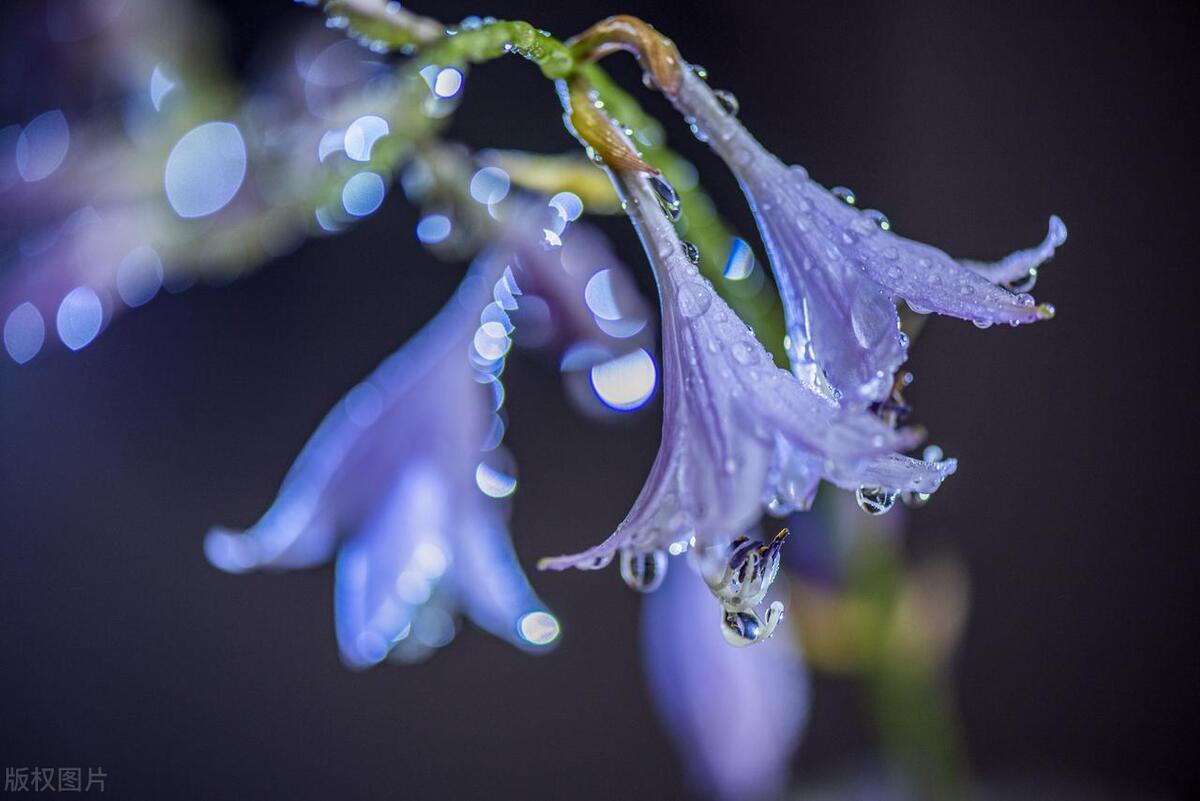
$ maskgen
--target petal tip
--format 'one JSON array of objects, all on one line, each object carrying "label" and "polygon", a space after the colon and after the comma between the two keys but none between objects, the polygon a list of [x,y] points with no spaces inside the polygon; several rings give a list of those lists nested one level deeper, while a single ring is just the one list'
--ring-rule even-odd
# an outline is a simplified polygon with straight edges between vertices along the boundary
[{"label": "petal tip", "polygon": [[221,527],[214,527],[206,534],[203,544],[204,553],[210,564],[225,572],[237,574],[246,572],[258,566],[257,546],[253,539],[244,533]]},{"label": "petal tip", "polygon": [[1060,246],[1066,242],[1068,235],[1068,230],[1062,219],[1057,215],[1051,215],[1049,223],[1049,236],[1052,244],[1056,247]]}]

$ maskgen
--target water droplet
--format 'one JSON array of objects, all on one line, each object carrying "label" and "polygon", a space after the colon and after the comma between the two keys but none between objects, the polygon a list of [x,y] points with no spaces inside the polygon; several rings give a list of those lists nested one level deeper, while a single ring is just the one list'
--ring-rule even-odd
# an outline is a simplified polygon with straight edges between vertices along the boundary
[{"label": "water droplet", "polygon": [[747,612],[738,612],[724,611],[722,618],[722,633],[728,643],[737,647],[743,647],[755,643],[760,637],[761,622],[756,614],[751,611]]},{"label": "water droplet", "polygon": [[[887,231],[891,230],[891,224],[889,219],[883,212],[873,209],[868,209],[863,212],[863,216],[875,224],[880,230]],[[854,201],[847,201],[852,203]]]},{"label": "water droplet", "polygon": [[620,555],[620,575],[629,588],[644,593],[654,592],[663,583],[668,567],[668,554],[660,549],[640,553],[624,548]]},{"label": "water droplet", "polygon": [[673,222],[677,222],[681,215],[681,203],[677,193],[670,183],[660,176],[652,176],[649,180],[661,208],[668,218]]},{"label": "water droplet", "polygon": [[985,329],[990,328],[993,324],[993,322],[989,320],[984,320],[976,319],[978,320],[973,320],[973,324],[980,329]]},{"label": "water droplet", "polygon": [[684,254],[692,265],[698,265],[701,256],[699,248],[691,242],[684,241],[680,244]]},{"label": "water droplet", "polygon": [[853,190],[844,186],[837,186],[829,190],[833,195],[844,202],[849,205],[855,205],[857,201],[857,197]]},{"label": "water droplet", "polygon": [[730,116],[737,116],[740,109],[739,101],[733,93],[725,90],[717,90],[712,93],[724,111]]},{"label": "water droplet", "polygon": [[758,350],[751,341],[746,338],[737,342],[732,345],[730,351],[734,359],[740,364],[747,366],[754,364],[758,361],[759,357]]},{"label": "water droplet", "polygon": [[704,67],[697,64],[693,64],[689,66],[692,73],[702,80],[707,80],[708,76],[707,70]]},{"label": "water droplet", "polygon": [[926,505],[931,497],[930,493],[911,491],[904,491],[900,496],[903,503],[909,508],[920,508]]},{"label": "water droplet", "polygon": [[1016,300],[1021,306],[1030,307],[1035,306],[1035,301],[1033,297],[1027,293],[1021,293],[1016,296]]},{"label": "water droplet", "polygon": [[711,305],[712,299],[712,293],[706,286],[698,281],[688,281],[681,286],[679,290],[678,304],[680,312],[685,318],[695,318],[707,311]]},{"label": "water droplet", "polygon": [[856,492],[856,499],[860,509],[872,515],[882,515],[889,511],[893,506],[896,499],[896,493],[879,488],[861,487]]},{"label": "water droplet", "polygon": [[944,452],[939,446],[932,444],[924,449],[922,457],[925,461],[936,462],[944,460]]}]

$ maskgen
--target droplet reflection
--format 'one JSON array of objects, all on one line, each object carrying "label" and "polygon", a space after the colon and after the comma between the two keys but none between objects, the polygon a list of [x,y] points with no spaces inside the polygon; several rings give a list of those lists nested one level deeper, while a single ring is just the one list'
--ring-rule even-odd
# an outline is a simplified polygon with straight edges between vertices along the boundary
[{"label": "droplet reflection", "polygon": [[11,358],[20,365],[27,362],[39,352],[45,340],[45,324],[41,314],[31,302],[24,302],[10,312],[4,326],[3,335],[6,350]]},{"label": "droplet reflection", "polygon": [[518,622],[518,631],[523,639],[533,645],[541,646],[549,644],[557,640],[561,632],[561,627],[556,617],[546,611],[535,611],[523,615]]},{"label": "droplet reflection", "polygon": [[643,347],[631,353],[593,366],[590,371],[591,384],[596,394],[604,404],[617,411],[632,411],[644,405],[654,393],[657,381],[657,372],[654,360]]},{"label": "droplet reflection", "polygon": [[367,171],[358,173],[347,180],[342,193],[343,206],[348,214],[358,217],[368,216],[380,207],[385,193],[385,185],[383,179],[379,174]]},{"label": "droplet reflection", "polygon": [[203,217],[217,212],[231,201],[241,187],[246,173],[247,155],[244,141],[238,128],[229,122],[208,122],[195,127],[177,142],[167,159],[164,174],[164,185],[168,201],[178,215],[185,218]]},{"label": "droplet reflection", "polygon": [[103,306],[97,294],[88,287],[81,286],[74,289],[63,298],[57,313],[56,326],[60,338],[65,345],[72,350],[79,350],[87,345],[99,334],[103,321]]},{"label": "droplet reflection", "polygon": [[68,151],[70,138],[69,126],[63,112],[59,110],[52,110],[39,115],[29,122],[20,133],[15,150],[16,166],[22,178],[27,182],[39,181],[49,176],[61,165]]},{"label": "droplet reflection", "polygon": [[129,252],[118,267],[116,275],[117,291],[123,301],[130,307],[140,306],[152,299],[162,286],[163,280],[163,266],[157,251],[147,246],[139,246]]}]

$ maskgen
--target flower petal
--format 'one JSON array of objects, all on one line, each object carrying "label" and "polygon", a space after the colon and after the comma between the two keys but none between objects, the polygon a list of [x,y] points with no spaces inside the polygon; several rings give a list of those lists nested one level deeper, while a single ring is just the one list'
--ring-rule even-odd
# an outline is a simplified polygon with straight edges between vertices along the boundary
[{"label": "flower petal", "polygon": [[778,798],[786,786],[791,759],[806,721],[809,705],[809,686],[798,645],[785,621],[769,642],[751,649],[728,648],[717,624],[722,609],[688,567],[668,575],[661,589],[645,598],[642,616],[643,661],[653,704],[681,758],[690,782],[698,792],[724,799]]},{"label": "flower petal", "polygon": [[760,342],[704,279],[680,247],[669,220],[660,212],[645,179],[621,177],[621,189],[657,277],[662,304],[664,422],[662,444],[649,476],[629,514],[607,541],[579,554],[541,560],[540,569],[603,568],[620,549],[642,554],[655,550],[679,551],[684,542],[704,548],[726,544],[758,519],[769,482],[781,482],[781,465],[792,465],[806,472],[797,507],[810,501],[816,475],[846,486],[866,475],[878,457],[914,446],[920,436],[913,430],[896,431],[862,409],[844,409],[774,364]]},{"label": "flower petal", "polygon": [[960,260],[961,264],[976,272],[995,284],[1009,284],[1028,280],[1031,275],[1036,276],[1037,269],[1054,255],[1056,248],[1064,244],[1067,238],[1067,229],[1062,220],[1056,215],[1052,215],[1049,222],[1048,233],[1041,243],[1032,248],[1017,251],[997,262],[980,262],[968,260]]},{"label": "flower petal", "polygon": [[338,554],[335,591],[335,620],[339,645],[344,660],[352,667],[361,668],[381,662],[399,640],[408,635],[415,611],[429,600],[444,571],[444,563],[429,558],[429,553],[449,553],[443,533],[453,525],[452,503],[443,476],[427,465],[414,464],[405,466],[388,498],[357,534],[345,542]]},{"label": "flower petal", "polygon": [[[385,496],[402,464],[420,449],[447,447],[438,437],[457,437],[467,447],[477,447],[482,438],[477,416],[461,405],[483,390],[472,382],[464,354],[467,332],[474,331],[474,318],[480,306],[465,299],[462,289],[439,316],[344,397],[324,419],[297,458],[283,482],[278,497],[257,524],[241,534],[219,527],[210,532],[205,542],[205,553],[214,565],[229,572],[243,572],[257,568],[286,569],[308,567],[330,559],[341,537],[363,526],[375,499]],[[434,432],[426,422],[430,420],[445,420],[450,432]],[[464,284],[465,292],[478,288],[470,277]],[[459,408],[446,408],[446,398],[459,402]],[[446,364],[456,369],[434,369]]]},{"label": "flower petal", "polygon": [[490,633],[526,650],[542,653],[558,642],[557,622],[535,593],[519,563],[507,530],[494,503],[484,498],[482,502],[492,507],[461,521],[455,541],[455,581],[466,611],[472,622]]},{"label": "flower petal", "polygon": [[1037,267],[1065,238],[1065,225],[1053,217],[1049,237],[1037,248],[1016,253],[992,267],[957,262],[936,248],[895,235],[883,215],[855,208],[810,179],[801,167],[788,168],[763,148],[719,102],[710,88],[690,71],[685,71],[681,88],[671,97],[733,169],[750,201],[780,290],[789,326],[789,351],[796,374],[820,390],[825,377],[835,395],[863,405],[887,397],[894,373],[905,358],[907,341],[898,328],[898,316],[890,307],[894,297],[903,298],[918,312],[934,311],[972,321],[982,327],[1001,322],[1017,325],[1051,317],[1053,307],[1037,305],[1031,296],[1007,291],[988,280]]}]

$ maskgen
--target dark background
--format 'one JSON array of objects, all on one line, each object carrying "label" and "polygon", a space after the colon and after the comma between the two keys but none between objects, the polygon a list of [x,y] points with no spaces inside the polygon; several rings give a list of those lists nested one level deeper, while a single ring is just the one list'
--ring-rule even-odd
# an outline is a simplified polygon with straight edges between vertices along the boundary
[{"label": "dark background", "polygon": [[[473,13],[528,19],[565,37],[609,12],[632,11],[654,22],[741,101],[742,119],[768,147],[824,183],[854,186],[865,205],[887,210],[899,231],[957,254],[989,258],[1038,240],[1052,211],[1066,219],[1071,239],[1040,280],[1036,296],[1059,307],[1055,321],[1012,331],[934,319],[915,353],[912,399],[935,440],[963,462],[959,474],[912,523],[913,548],[951,544],[965,557],[973,583],[972,613],[956,673],[969,754],[983,778],[1050,777],[1104,798],[1183,798],[1197,785],[1195,616],[1194,319],[1184,277],[1196,270],[1194,28],[1179,7],[1082,3],[640,3],[413,3],[447,21]],[[231,578],[204,562],[200,539],[213,522],[242,526],[258,518],[311,429],[340,394],[420,326],[453,288],[461,268],[434,262],[413,239],[414,212],[395,191],[382,211],[343,236],[313,242],[235,285],[164,296],[117,322],[80,354],[51,349],[23,368],[0,359],[0,764],[104,766],[113,796],[137,798],[677,797],[682,774],[649,709],[637,655],[637,600],[611,572],[534,575],[539,591],[564,622],[565,640],[553,655],[535,660],[473,629],[426,665],[353,673],[340,666],[333,640],[330,571]],[[567,409],[555,371],[523,354],[509,363],[510,443],[522,465],[513,534],[524,563],[600,540],[627,512],[658,447],[656,408],[614,429],[586,422]],[[569,150],[554,94],[531,65],[514,58],[473,71],[452,135],[474,145]],[[853,770],[873,754],[865,702],[851,686],[822,680],[797,769],[806,778]],[[641,91],[631,59],[617,58],[612,69],[657,113],[743,233],[754,228],[728,173],[659,100]],[[286,2],[228,3],[231,57],[246,65],[256,43],[313,12]],[[632,233],[616,220],[607,226],[630,264],[642,265]],[[30,96],[2,122],[26,119],[46,104]]]}]

